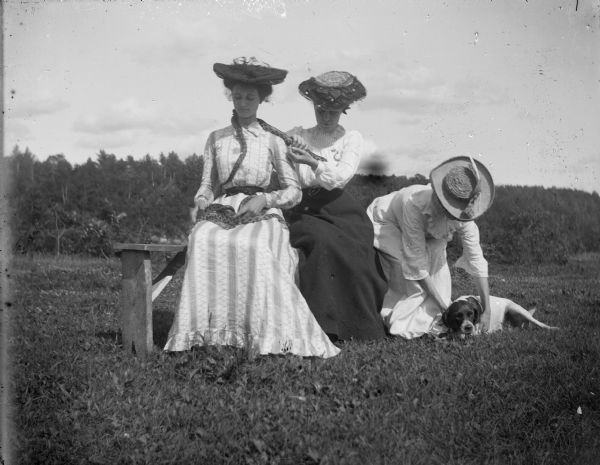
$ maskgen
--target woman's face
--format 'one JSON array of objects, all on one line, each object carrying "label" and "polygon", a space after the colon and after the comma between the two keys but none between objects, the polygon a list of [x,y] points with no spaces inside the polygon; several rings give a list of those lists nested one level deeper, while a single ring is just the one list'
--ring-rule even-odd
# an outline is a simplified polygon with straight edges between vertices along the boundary
[{"label": "woman's face", "polygon": [[249,118],[256,117],[257,111],[260,104],[260,98],[257,88],[250,86],[245,86],[241,84],[235,84],[231,90],[234,107],[239,117],[244,118]]},{"label": "woman's face", "polygon": [[316,120],[318,126],[324,129],[329,130],[336,128],[339,122],[340,117],[343,111],[339,110],[327,110],[321,109],[316,106],[314,106]]}]

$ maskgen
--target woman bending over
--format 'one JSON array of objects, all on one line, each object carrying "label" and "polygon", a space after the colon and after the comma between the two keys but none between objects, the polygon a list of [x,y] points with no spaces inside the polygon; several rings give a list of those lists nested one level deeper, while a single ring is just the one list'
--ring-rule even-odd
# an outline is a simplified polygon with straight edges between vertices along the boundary
[{"label": "woman bending over", "polygon": [[440,323],[441,314],[449,306],[451,297],[451,276],[447,261],[446,248],[454,233],[458,234],[462,244],[463,254],[455,265],[463,268],[474,278],[483,309],[482,321],[489,321],[490,311],[488,277],[488,264],[483,255],[480,244],[478,228],[474,220],[481,215],[491,206],[494,195],[494,185],[490,174],[483,165],[469,157],[462,156],[450,159],[433,169],[430,175],[431,185],[414,185],[375,199],[368,208],[367,212],[375,227],[375,242],[389,285],[381,310],[381,314],[390,333],[409,339],[428,334],[438,335],[445,329]]}]

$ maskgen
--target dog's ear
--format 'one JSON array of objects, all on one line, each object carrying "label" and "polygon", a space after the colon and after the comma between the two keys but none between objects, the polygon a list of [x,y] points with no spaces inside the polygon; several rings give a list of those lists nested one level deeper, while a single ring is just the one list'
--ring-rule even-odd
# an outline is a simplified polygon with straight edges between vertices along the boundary
[{"label": "dog's ear", "polygon": [[442,312],[441,319],[442,323],[447,327],[448,327],[447,320],[448,313],[448,309],[447,309]]},{"label": "dog's ear", "polygon": [[442,323],[448,328],[452,330],[457,330],[456,325],[453,325],[452,316],[453,315],[455,315],[459,304],[455,300],[448,308],[442,312]]},{"label": "dog's ear", "polygon": [[483,312],[483,309],[478,299],[474,298],[476,297],[468,296],[467,300],[471,305],[474,311],[474,315],[473,324],[476,324],[480,322],[481,316]]}]

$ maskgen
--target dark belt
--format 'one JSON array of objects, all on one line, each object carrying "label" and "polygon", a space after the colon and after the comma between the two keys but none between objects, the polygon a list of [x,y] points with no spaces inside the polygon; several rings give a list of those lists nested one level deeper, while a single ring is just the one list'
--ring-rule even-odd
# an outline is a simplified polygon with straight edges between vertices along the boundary
[{"label": "dark belt", "polygon": [[237,186],[231,188],[225,189],[225,196],[232,196],[241,193],[247,195],[254,195],[258,193],[266,192],[264,188],[255,186]]}]

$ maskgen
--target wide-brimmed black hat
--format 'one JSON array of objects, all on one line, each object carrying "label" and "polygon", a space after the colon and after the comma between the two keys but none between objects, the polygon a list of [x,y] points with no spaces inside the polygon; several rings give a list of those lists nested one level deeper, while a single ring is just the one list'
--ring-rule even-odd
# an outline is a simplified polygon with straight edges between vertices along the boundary
[{"label": "wide-brimmed black hat", "polygon": [[495,191],[494,183],[491,175],[483,164],[467,156],[459,156],[447,160],[432,170],[430,174],[430,180],[432,188],[439,199],[442,206],[453,218],[462,221],[468,221],[476,219],[489,209],[493,202]]},{"label": "wide-brimmed black hat", "polygon": [[356,76],[344,71],[330,71],[304,81],[298,87],[301,95],[310,100],[319,108],[326,110],[338,110],[345,111],[353,103],[366,97],[366,89]]},{"label": "wide-brimmed black hat", "polygon": [[260,62],[253,57],[248,58],[243,57],[234,59],[233,64],[214,63],[213,70],[218,77],[222,79],[251,84],[266,84],[275,85],[283,82],[287,74],[287,70],[270,67],[268,64]]}]

